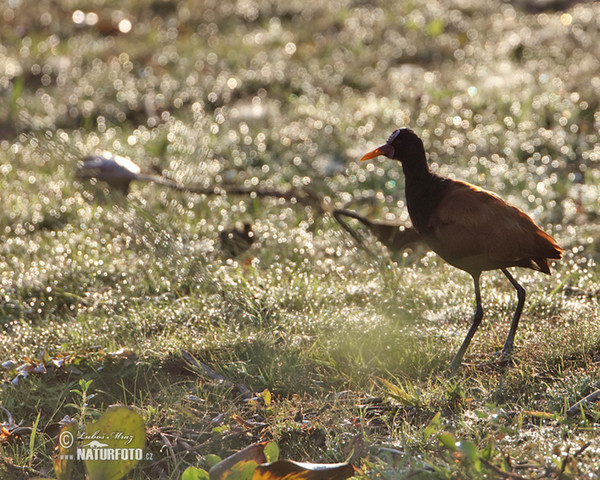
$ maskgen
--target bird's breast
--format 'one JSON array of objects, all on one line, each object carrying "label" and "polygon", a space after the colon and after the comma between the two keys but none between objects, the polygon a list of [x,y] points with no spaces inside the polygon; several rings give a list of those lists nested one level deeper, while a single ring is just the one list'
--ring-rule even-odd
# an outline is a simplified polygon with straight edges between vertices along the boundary
[{"label": "bird's breast", "polygon": [[449,185],[445,180],[440,177],[432,177],[432,179],[425,181],[406,181],[406,198],[408,211],[412,224],[419,234],[425,237],[434,235],[434,230],[431,223],[431,219],[439,205]]}]

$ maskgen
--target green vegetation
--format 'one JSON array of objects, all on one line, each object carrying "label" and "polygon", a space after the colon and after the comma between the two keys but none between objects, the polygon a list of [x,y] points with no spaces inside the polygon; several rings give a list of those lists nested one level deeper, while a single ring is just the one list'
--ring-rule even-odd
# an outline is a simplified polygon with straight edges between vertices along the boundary
[{"label": "green vegetation", "polygon": [[[600,141],[600,3],[573,3],[566,11],[536,10],[526,2],[480,2],[226,1],[106,0],[31,3],[17,0],[0,3],[0,64],[0,361],[3,365],[0,418],[5,422],[0,442],[0,478],[53,477],[51,456],[60,421],[67,415],[81,422],[95,420],[111,404],[130,405],[145,418],[149,459],[129,474],[132,479],[179,479],[188,466],[208,469],[211,454],[224,457],[257,441],[275,440],[286,460],[354,463],[358,478],[592,478],[600,469],[599,410],[593,406],[570,418],[567,408],[600,387],[599,237]],[[511,369],[486,366],[502,346],[516,301],[513,289],[500,272],[489,273],[481,280],[485,318],[456,377],[448,378],[444,371],[464,337],[473,307],[472,279],[431,254],[408,253],[392,259],[382,246],[371,240],[372,255],[358,249],[330,214],[309,206],[245,195],[200,195],[135,181],[128,196],[110,190],[103,183],[75,180],[76,164],[89,154],[106,149],[177,182],[206,187],[230,184],[284,189],[309,187],[333,204],[353,209],[372,218],[407,223],[401,166],[390,161],[358,163],[360,156],[405,124],[422,134],[434,169],[492,190],[526,211],[566,249],[551,277],[522,269],[514,274],[528,292]],[[220,258],[219,231],[247,222],[253,225],[256,241],[248,252],[230,261]],[[182,349],[216,372],[225,382],[185,362]],[[246,399],[236,383],[256,392]]]}]

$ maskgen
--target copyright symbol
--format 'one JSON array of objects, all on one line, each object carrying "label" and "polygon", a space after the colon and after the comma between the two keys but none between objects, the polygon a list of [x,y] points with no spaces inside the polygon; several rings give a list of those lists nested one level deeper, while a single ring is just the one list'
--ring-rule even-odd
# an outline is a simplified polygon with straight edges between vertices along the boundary
[{"label": "copyright symbol", "polygon": [[59,438],[59,443],[61,447],[65,449],[69,449],[73,444],[74,442],[74,438],[73,434],[69,431],[65,431],[60,433]]}]

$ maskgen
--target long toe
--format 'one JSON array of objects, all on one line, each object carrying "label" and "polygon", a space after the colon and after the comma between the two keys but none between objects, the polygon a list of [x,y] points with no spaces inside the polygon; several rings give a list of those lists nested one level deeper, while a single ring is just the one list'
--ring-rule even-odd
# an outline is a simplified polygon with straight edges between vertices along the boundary
[{"label": "long toe", "polygon": [[513,349],[513,343],[507,341],[504,346],[501,352],[501,356],[504,357],[509,357],[512,355]]},{"label": "long toe", "polygon": [[501,352],[497,352],[499,353],[494,354],[494,358],[489,361],[476,364],[477,368],[490,369],[503,369],[511,365],[512,359],[511,355],[505,355]]},{"label": "long toe", "polygon": [[450,364],[448,368],[445,371],[446,375],[450,377],[454,375],[460,366],[462,362],[461,359],[457,360],[456,357]]},{"label": "long toe", "polygon": [[503,366],[508,366],[512,365],[513,361],[512,352],[512,348],[507,351],[504,348],[500,353],[498,363]]}]

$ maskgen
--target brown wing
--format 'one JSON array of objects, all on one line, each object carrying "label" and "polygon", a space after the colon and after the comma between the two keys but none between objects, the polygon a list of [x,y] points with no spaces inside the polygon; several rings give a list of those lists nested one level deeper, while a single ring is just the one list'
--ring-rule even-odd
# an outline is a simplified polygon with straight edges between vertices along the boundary
[{"label": "brown wing", "polygon": [[561,258],[562,250],[553,239],[539,228],[530,217],[517,208],[507,203],[495,194],[463,182],[455,181],[447,190],[436,210],[430,218],[430,223],[433,233],[428,239],[431,248],[450,263],[469,272],[473,272],[511,266],[524,266],[549,273],[547,258]]}]

